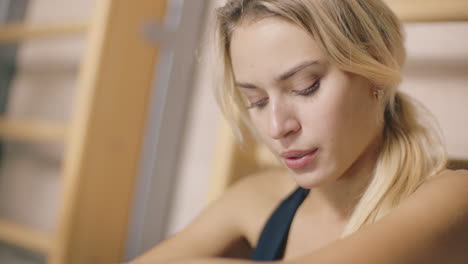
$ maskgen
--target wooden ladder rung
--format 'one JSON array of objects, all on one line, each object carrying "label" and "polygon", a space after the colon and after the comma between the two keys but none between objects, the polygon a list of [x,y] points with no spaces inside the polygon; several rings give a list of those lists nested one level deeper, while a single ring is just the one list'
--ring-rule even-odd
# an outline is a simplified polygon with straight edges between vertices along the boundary
[{"label": "wooden ladder rung", "polygon": [[20,141],[32,142],[37,143],[65,143],[67,133],[67,129],[66,125],[60,124],[56,122],[44,121],[32,121],[16,120],[9,118],[0,117],[0,138],[11,140]]},{"label": "wooden ladder rung", "polygon": [[468,0],[387,0],[386,2],[393,10],[403,22],[445,22],[468,21]]},{"label": "wooden ladder rung", "polygon": [[16,224],[9,221],[4,220],[0,220],[0,240],[9,244],[40,253],[47,255],[51,250],[53,245],[53,241],[50,235],[46,233]]},{"label": "wooden ladder rung", "polygon": [[449,157],[448,167],[452,169],[463,169],[467,170],[468,168],[468,159],[466,159],[466,156],[464,159],[459,157],[455,157],[451,156],[453,157]]},{"label": "wooden ladder rung", "polygon": [[73,23],[47,24],[40,24],[36,25],[30,24],[23,24],[19,23],[0,25],[0,43],[11,42],[17,42],[29,39],[42,38],[47,38],[61,36],[81,34],[86,34],[88,27],[88,22],[75,22]]}]

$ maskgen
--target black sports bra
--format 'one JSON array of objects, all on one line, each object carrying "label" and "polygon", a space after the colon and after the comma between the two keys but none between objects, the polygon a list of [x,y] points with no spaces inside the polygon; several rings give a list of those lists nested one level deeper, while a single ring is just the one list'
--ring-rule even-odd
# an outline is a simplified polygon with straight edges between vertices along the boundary
[{"label": "black sports bra", "polygon": [[261,234],[257,245],[252,255],[251,259],[257,261],[271,261],[283,259],[283,256],[290,228],[292,221],[297,210],[308,194],[309,190],[299,187],[287,197],[284,199],[269,218]]}]

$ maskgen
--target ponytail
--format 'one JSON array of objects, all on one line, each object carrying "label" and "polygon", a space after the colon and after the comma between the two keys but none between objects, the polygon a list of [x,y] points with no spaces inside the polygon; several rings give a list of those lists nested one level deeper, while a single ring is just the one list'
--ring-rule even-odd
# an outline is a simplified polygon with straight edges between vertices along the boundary
[{"label": "ponytail", "polygon": [[385,123],[383,145],[375,168],[373,177],[367,189],[363,194],[352,215],[342,235],[343,237],[360,229],[363,225],[374,222],[386,214],[403,200],[410,196],[427,178],[438,173],[446,167],[447,161],[447,154],[441,139],[440,131],[436,128],[432,116],[423,106],[407,95],[398,91],[393,98],[387,105],[384,116]]}]

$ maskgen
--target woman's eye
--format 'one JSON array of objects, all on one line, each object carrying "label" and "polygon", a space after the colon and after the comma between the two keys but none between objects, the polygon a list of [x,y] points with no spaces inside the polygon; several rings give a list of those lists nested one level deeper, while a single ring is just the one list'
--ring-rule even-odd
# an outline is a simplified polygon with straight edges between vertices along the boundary
[{"label": "woman's eye", "polygon": [[268,100],[267,98],[265,99],[263,99],[256,102],[250,103],[248,107],[247,107],[248,109],[257,108],[262,108],[267,105]]},{"label": "woman's eye", "polygon": [[296,94],[305,96],[308,95],[309,95],[316,91],[320,86],[320,81],[316,81],[313,85],[308,88],[307,88],[303,90],[298,91],[294,91]]}]

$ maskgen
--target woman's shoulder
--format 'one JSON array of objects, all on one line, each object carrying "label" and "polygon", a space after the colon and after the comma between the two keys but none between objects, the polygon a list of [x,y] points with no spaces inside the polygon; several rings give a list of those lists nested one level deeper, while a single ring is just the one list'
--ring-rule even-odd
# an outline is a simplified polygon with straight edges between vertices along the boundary
[{"label": "woman's shoulder", "polygon": [[273,199],[280,199],[296,188],[298,187],[292,178],[285,169],[279,168],[269,168],[250,175],[248,175],[239,180],[234,184],[232,188],[237,190],[242,193],[246,195],[254,196],[267,197]]},{"label": "woman's shoulder", "polygon": [[234,201],[238,219],[246,239],[248,240],[251,245],[255,244],[262,229],[265,223],[275,208],[298,187],[286,170],[278,168],[264,170],[260,172],[246,176],[239,180],[229,188],[223,196],[228,199]]},{"label": "woman's shoulder", "polygon": [[439,202],[446,203],[456,203],[465,204],[466,213],[468,214],[468,198],[467,194],[468,190],[468,170],[456,170],[446,169],[426,179],[416,191],[410,196],[410,200],[414,200],[414,205],[427,203],[427,200],[431,200],[435,197],[439,197]]},{"label": "woman's shoulder", "polygon": [[274,207],[291,193],[297,186],[286,170],[279,168],[271,168],[243,177],[230,186],[225,192],[221,198],[235,201],[237,209],[241,209],[247,217],[253,216],[258,218],[260,214],[270,211],[272,207]]},{"label": "woman's shoulder", "polygon": [[[382,227],[392,230],[400,230],[408,239],[404,241],[413,241],[415,246],[420,242],[419,246],[429,246],[428,243],[433,247],[427,255],[443,257],[450,259],[464,259],[466,262],[466,246],[468,242],[468,170],[453,170],[447,169],[427,179],[413,195],[391,214],[384,223],[388,223],[388,225],[383,224]],[[408,242],[410,248],[412,242]]]},{"label": "woman's shoulder", "polygon": [[420,189],[431,188],[435,188],[434,185],[442,184],[449,190],[451,186],[456,187],[460,185],[465,187],[468,182],[468,170],[460,169],[458,170],[446,169],[432,176],[427,178],[425,182],[421,185]]}]

